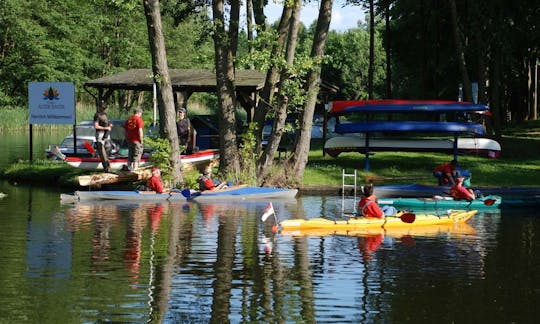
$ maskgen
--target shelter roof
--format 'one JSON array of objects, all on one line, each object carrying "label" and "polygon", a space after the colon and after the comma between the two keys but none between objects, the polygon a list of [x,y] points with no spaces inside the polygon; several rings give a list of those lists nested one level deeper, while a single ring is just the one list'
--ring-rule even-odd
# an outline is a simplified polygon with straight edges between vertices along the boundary
[{"label": "shelter roof", "polygon": [[[117,74],[103,77],[98,79],[87,81],[84,87],[91,87],[100,89],[152,91],[153,88],[152,69],[131,69]],[[216,92],[216,78],[215,71],[211,70],[195,69],[169,69],[169,73],[171,80],[173,91],[202,92]],[[237,90],[242,91],[256,91],[264,85],[265,73],[255,70],[236,70],[235,83]]]}]

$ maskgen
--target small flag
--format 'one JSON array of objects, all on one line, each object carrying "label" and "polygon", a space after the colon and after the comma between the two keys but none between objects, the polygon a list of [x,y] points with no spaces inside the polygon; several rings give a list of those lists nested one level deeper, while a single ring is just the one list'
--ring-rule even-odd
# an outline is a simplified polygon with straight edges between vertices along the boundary
[{"label": "small flag", "polygon": [[273,206],[271,202],[269,202],[261,218],[263,222],[266,221],[267,218],[273,214],[275,214]]}]

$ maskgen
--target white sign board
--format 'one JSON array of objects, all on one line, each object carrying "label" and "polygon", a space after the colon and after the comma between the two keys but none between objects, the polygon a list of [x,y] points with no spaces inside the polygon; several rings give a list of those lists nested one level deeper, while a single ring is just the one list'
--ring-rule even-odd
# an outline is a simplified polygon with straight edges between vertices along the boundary
[{"label": "white sign board", "polygon": [[73,82],[30,82],[28,87],[29,103],[29,124],[69,124],[73,125],[76,123],[75,108],[75,88]]}]

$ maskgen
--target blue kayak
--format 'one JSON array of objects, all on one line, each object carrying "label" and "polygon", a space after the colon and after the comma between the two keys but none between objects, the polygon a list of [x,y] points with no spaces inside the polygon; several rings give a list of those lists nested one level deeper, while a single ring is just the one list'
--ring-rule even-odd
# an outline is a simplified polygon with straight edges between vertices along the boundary
[{"label": "blue kayak", "polygon": [[[206,191],[202,192],[186,189],[181,192],[162,193],[158,193],[151,191],[76,191],[70,198],[74,201],[109,200],[124,200],[147,201],[185,201],[190,200],[201,201],[230,200],[239,201],[265,199],[295,199],[298,189],[290,189],[267,187],[259,187],[239,186],[213,191]],[[69,200],[65,195],[62,200]]]}]

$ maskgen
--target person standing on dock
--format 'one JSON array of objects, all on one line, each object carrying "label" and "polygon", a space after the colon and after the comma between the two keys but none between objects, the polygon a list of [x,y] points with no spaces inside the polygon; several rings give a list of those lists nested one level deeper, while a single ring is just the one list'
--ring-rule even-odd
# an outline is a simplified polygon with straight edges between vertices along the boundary
[{"label": "person standing on dock", "polygon": [[131,171],[137,170],[139,166],[141,157],[143,152],[143,142],[144,132],[143,134],[144,123],[142,117],[143,110],[139,108],[135,108],[133,115],[125,121],[124,126],[126,134],[126,138],[128,143],[128,169]]},{"label": "person standing on dock", "polygon": [[185,108],[180,108],[178,111],[178,115],[177,128],[178,136],[180,144],[181,145],[185,146],[185,150],[180,154],[192,154],[196,150],[195,147],[196,130],[192,126],[191,122],[187,116],[187,112]]},{"label": "person standing on dock", "polygon": [[112,129],[112,124],[109,120],[107,114],[105,113],[106,105],[105,100],[100,100],[98,103],[98,109],[94,116],[94,127],[96,131],[96,140],[97,150],[99,155],[105,172],[111,172],[110,164],[107,151],[106,150],[106,142],[109,141],[110,133]]}]

